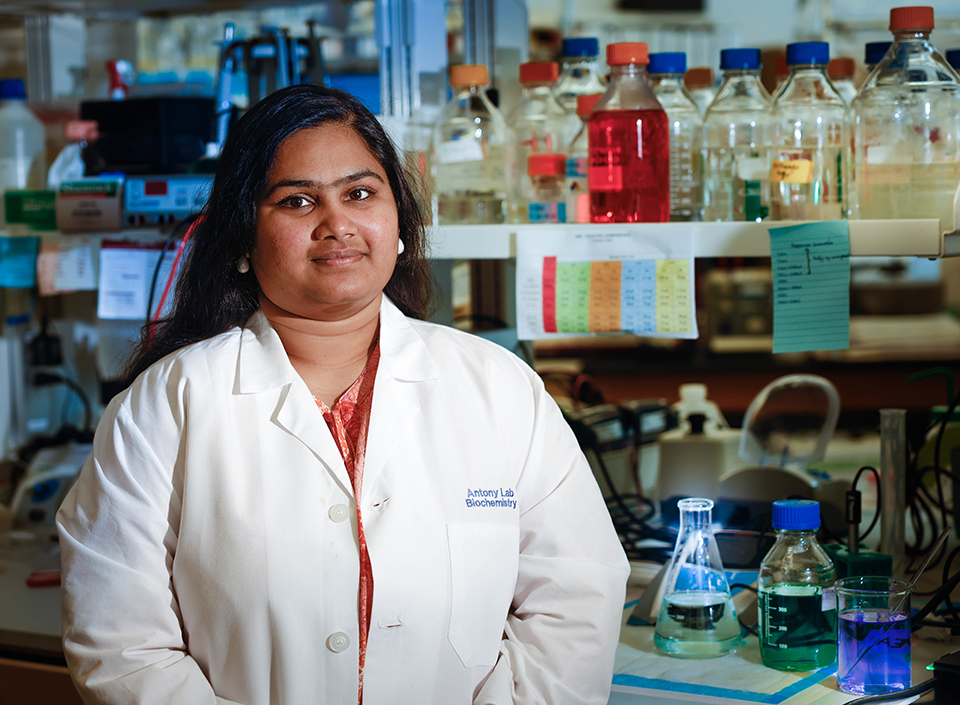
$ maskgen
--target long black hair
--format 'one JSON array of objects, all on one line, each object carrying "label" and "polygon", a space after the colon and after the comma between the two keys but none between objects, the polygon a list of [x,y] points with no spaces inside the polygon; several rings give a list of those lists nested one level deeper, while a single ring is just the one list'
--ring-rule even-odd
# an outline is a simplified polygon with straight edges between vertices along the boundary
[{"label": "long black hair", "polygon": [[385,170],[397,205],[400,238],[405,247],[383,292],[408,316],[425,319],[431,312],[434,284],[427,258],[423,215],[411,184],[413,179],[376,117],[350,94],[324,85],[311,83],[280,89],[257,103],[236,123],[223,146],[209,199],[191,236],[191,251],[178,279],[173,308],[169,316],[144,326],[140,341],[127,365],[125,380],[129,383],[150,365],[174,350],[244,324],[259,307],[259,285],[253,271],[241,274],[236,264],[255,247],[258,202],[266,186],[279,146],[296,132],[328,123],[340,124],[356,131]]}]

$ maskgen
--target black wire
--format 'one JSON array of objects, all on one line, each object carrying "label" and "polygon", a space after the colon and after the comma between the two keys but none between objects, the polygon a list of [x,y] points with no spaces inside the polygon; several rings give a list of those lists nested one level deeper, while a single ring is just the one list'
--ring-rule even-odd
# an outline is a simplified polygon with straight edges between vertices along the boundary
[{"label": "black wire", "polygon": [[146,316],[146,323],[149,327],[153,322],[153,302],[157,283],[164,258],[171,244],[179,233],[185,230],[195,221],[200,217],[199,213],[193,214],[178,222],[170,232],[163,245],[152,276],[148,297]]},{"label": "black wire", "polygon": [[[746,631],[751,635],[759,637],[758,629],[758,625],[748,625],[742,621],[741,616],[738,611],[737,618],[742,629]],[[737,588],[750,591],[759,596],[758,590],[751,585],[743,583],[731,583],[729,587],[731,591]]]},{"label": "black wire", "polygon": [[[881,481],[879,471],[874,467],[866,465],[859,468],[851,485],[851,490],[856,491],[858,482],[863,472],[868,471],[872,472],[875,477],[876,485],[877,498],[876,502],[877,510],[870,524],[864,533],[858,537],[858,544],[866,539],[870,534],[878,523],[880,516],[880,510],[882,498]],[[848,547],[851,550],[858,547]]]},{"label": "black wire", "polygon": [[874,703],[882,703],[896,701],[910,697],[922,695],[932,690],[935,686],[936,678],[931,678],[918,685],[902,690],[891,693],[872,695],[856,698],[847,702],[846,705],[866,705]]}]

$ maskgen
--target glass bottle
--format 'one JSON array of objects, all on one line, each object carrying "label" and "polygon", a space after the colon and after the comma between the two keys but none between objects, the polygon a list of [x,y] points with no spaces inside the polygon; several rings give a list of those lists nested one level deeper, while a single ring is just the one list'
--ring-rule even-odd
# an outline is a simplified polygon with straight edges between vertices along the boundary
[{"label": "glass bottle", "polygon": [[829,45],[825,42],[799,42],[787,45],[787,62],[790,67],[790,76],[774,100],[772,111],[776,127],[776,139],[771,166],[772,202],[772,219],[777,220],[829,220],[845,217],[845,195],[849,157],[849,133],[846,104],[827,76],[826,69],[829,62]]},{"label": "glass bottle", "polygon": [[658,648],[670,655],[689,658],[700,658],[720,656],[738,647],[742,640],[739,622],[719,553],[711,522],[713,500],[699,498],[688,498],[679,501],[680,525],[677,541],[665,578],[664,597],[655,629],[654,642]]},{"label": "glass bottle", "polygon": [[46,176],[45,131],[42,123],[26,105],[27,99],[23,80],[18,78],[0,79],[0,224],[6,224],[3,194],[4,189],[19,190],[43,188]]},{"label": "glass bottle", "polygon": [[723,78],[715,98],[704,115],[703,132],[703,159],[704,221],[762,221],[769,213],[769,181],[773,126],[770,115],[771,99],[760,81],[760,50],[753,48],[722,49],[720,62]]},{"label": "glass bottle", "polygon": [[892,43],[889,41],[883,41],[881,42],[871,42],[865,44],[865,53],[864,60],[865,66],[868,76],[879,62],[883,59]]},{"label": "glass bottle", "polygon": [[782,500],[773,503],[772,512],[776,541],[762,561],[758,576],[758,627],[761,658],[765,666],[784,671],[810,671],[830,666],[837,658],[836,607],[832,589],[836,576],[835,565],[817,541],[816,532],[820,525],[820,507],[818,502],[810,500]]},{"label": "glass bottle", "polygon": [[590,197],[588,185],[589,131],[588,120],[593,108],[602,94],[596,93],[577,96],[577,114],[582,126],[567,148],[566,176],[567,210],[569,222],[590,223]]},{"label": "glass bottle", "polygon": [[525,207],[533,198],[533,185],[526,169],[529,155],[536,153],[559,154],[565,150],[566,114],[551,92],[559,73],[559,66],[554,62],[525,62],[519,68],[521,94],[516,106],[507,119],[515,139],[515,160],[525,168],[522,177],[517,180],[517,192],[513,194],[512,209],[517,215],[510,220],[522,222],[526,220]]},{"label": "glass bottle", "polygon": [[856,68],[854,59],[850,57],[837,57],[830,60],[827,70],[827,74],[834,86],[845,102],[849,106],[856,94],[857,88],[854,78]]},{"label": "glass bottle", "polygon": [[939,218],[943,229],[953,230],[953,202],[960,176],[960,78],[930,41],[934,18],[932,7],[900,7],[891,9],[889,26],[893,34],[893,44],[860,89],[852,107],[854,184],[856,191],[855,217],[874,219]]},{"label": "glass bottle", "polygon": [[450,66],[450,83],[454,93],[452,100],[442,109],[433,132],[433,157],[432,162],[438,218],[441,224],[468,224],[501,223],[505,221],[515,166],[513,154],[513,137],[502,114],[489,98],[486,89],[490,79],[487,67],[479,63]]},{"label": "glass bottle", "polygon": [[686,71],[686,55],[682,52],[651,53],[649,68],[654,93],[667,114],[670,148],[670,221],[700,221],[702,206],[700,155],[702,116],[696,103],[684,84],[684,75]]},{"label": "glass bottle", "polygon": [[588,123],[590,160],[588,173],[591,207],[591,221],[597,223],[668,222],[670,213],[669,166],[669,138],[666,114],[648,83],[646,67],[649,60],[648,45],[642,42],[611,43],[607,47],[607,62],[611,70],[610,84],[595,106]]},{"label": "glass bottle", "polygon": [[705,113],[716,94],[717,87],[715,84],[714,73],[712,67],[689,67],[684,76],[684,83],[694,100],[700,110],[701,114]]},{"label": "glass bottle", "polygon": [[564,138],[567,145],[575,137],[581,126],[580,120],[577,114],[577,99],[579,95],[601,94],[606,90],[607,80],[598,59],[600,52],[598,39],[591,37],[572,37],[563,39],[560,74],[553,88],[554,95],[566,114]]},{"label": "glass bottle", "polygon": [[562,154],[536,153],[529,155],[527,172],[532,184],[532,190],[527,210],[527,222],[532,223],[566,223],[565,189],[566,173],[566,157]]}]

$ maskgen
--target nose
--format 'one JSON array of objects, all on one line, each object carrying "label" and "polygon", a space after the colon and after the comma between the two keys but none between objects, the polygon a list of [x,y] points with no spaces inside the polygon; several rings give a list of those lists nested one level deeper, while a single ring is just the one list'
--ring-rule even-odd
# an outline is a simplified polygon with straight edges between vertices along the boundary
[{"label": "nose", "polygon": [[341,239],[357,233],[357,224],[349,208],[340,203],[326,203],[320,211],[319,219],[314,234],[317,239],[333,238]]}]

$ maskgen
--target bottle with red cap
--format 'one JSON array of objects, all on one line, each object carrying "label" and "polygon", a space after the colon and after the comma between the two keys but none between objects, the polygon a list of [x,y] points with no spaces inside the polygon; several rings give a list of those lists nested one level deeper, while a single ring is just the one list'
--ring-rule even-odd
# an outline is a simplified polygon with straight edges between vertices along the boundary
[{"label": "bottle with red cap", "polygon": [[608,87],[596,104],[589,120],[589,155],[588,177],[592,222],[668,222],[670,215],[670,175],[669,138],[666,114],[653,92],[647,78],[648,46],[642,42],[609,43],[606,48],[607,63],[611,71]]},{"label": "bottle with red cap", "polygon": [[533,196],[533,185],[526,170],[529,155],[541,153],[562,154],[566,147],[566,112],[552,93],[559,74],[559,65],[553,61],[523,62],[519,68],[521,94],[514,110],[508,115],[507,122],[514,134],[516,163],[523,169],[522,178],[516,179],[517,187],[511,209],[513,213],[511,220],[521,222],[526,220],[525,206]]},{"label": "bottle with red cap", "polygon": [[851,57],[835,57],[830,60],[827,69],[828,76],[834,87],[848,105],[850,105],[857,92],[857,88],[855,80],[856,67],[855,60]]},{"label": "bottle with red cap", "polygon": [[450,67],[450,84],[454,93],[452,100],[442,109],[433,132],[432,168],[434,177],[436,209],[440,224],[480,224],[505,222],[515,166],[513,154],[514,139],[504,117],[487,95],[486,87],[489,82],[488,67],[481,64],[461,64]]},{"label": "bottle with red cap", "polygon": [[565,184],[566,158],[564,154],[539,152],[529,154],[527,172],[532,186],[530,199],[527,204],[527,223],[566,223]]},{"label": "bottle with red cap", "polygon": [[855,191],[854,216],[866,219],[914,219],[939,218],[943,230],[953,230],[953,201],[960,178],[960,77],[930,41],[934,23],[934,9],[926,6],[894,7],[890,12],[890,29],[893,34],[893,44],[865,81],[852,105],[854,187]]},{"label": "bottle with red cap", "polygon": [[567,210],[569,222],[590,223],[590,199],[588,183],[589,145],[589,118],[596,103],[603,93],[578,94],[576,113],[581,124],[581,128],[567,147],[566,178]]}]

